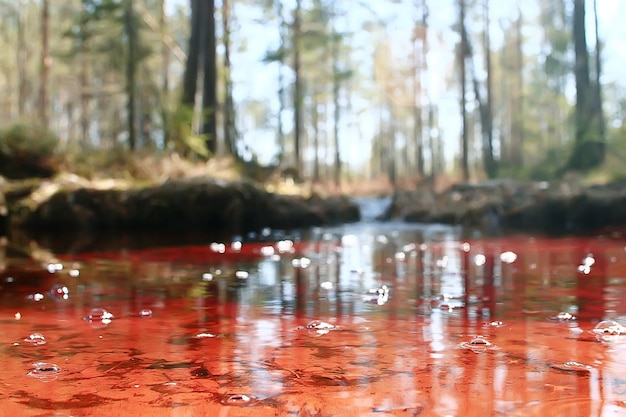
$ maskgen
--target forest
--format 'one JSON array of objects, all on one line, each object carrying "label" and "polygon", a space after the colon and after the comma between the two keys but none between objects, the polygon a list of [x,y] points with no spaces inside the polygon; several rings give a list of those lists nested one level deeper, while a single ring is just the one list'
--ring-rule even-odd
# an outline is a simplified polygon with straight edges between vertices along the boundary
[{"label": "forest", "polygon": [[260,180],[271,171],[289,172],[296,179],[340,188],[348,184],[378,183],[397,187],[506,178],[525,180],[551,180],[577,174],[586,180],[608,182],[626,178],[621,156],[625,151],[626,91],[615,72],[620,60],[612,24],[626,9],[619,1],[575,0],[537,0],[510,2],[483,0],[342,0],[54,0],[0,0],[0,112],[0,174],[8,178],[26,176],[25,166],[44,175],[64,169],[88,176],[98,172],[119,175],[121,166],[144,157],[179,157],[201,165],[217,158],[230,158]]}]

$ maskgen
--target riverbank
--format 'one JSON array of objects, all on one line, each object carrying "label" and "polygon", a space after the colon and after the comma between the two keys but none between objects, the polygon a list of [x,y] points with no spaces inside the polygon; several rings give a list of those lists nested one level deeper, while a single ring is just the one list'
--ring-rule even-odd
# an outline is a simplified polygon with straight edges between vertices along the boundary
[{"label": "riverbank", "polygon": [[[288,193],[268,190],[260,184],[245,180],[224,180],[203,176],[168,180],[155,184],[132,184],[113,181],[91,181],[72,175],[64,175],[51,180],[24,182],[18,186],[5,181],[0,184],[0,220],[0,234],[15,229],[35,234],[93,233],[108,234],[180,235],[209,232],[228,236],[254,234],[266,229],[288,230],[358,221],[363,217],[358,199],[344,195],[323,197],[313,192]],[[608,228],[626,228],[626,184],[616,183],[603,185],[585,186],[571,183],[525,182],[499,180],[473,184],[456,184],[440,192],[425,187],[394,192],[388,207],[375,220],[449,224],[479,229],[486,235],[526,232],[554,235],[594,233]],[[365,213],[365,220],[374,219],[373,213]]]},{"label": "riverbank", "polygon": [[505,180],[499,180],[473,184],[456,184],[440,193],[428,189],[396,192],[388,209],[378,219],[383,220],[401,220],[409,222],[438,223],[457,225],[480,229],[488,234],[499,234],[515,232],[533,232],[553,235],[578,234],[588,234],[611,228],[626,228],[626,184],[618,183],[588,186],[562,182],[520,182]]},{"label": "riverbank", "polygon": [[265,229],[291,229],[357,221],[361,218],[358,206],[344,196],[292,195],[269,192],[258,184],[244,180],[225,181],[206,177],[175,179],[149,185],[131,185],[119,182],[94,182],[72,175],[68,175],[36,183],[26,183],[21,187],[13,186],[5,193],[6,231],[16,228],[36,232],[93,233],[97,232],[170,233],[211,232],[243,235]]}]

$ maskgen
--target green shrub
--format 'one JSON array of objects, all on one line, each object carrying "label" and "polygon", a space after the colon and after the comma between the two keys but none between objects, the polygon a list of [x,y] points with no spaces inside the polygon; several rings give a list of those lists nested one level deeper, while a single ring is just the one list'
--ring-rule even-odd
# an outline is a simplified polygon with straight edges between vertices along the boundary
[{"label": "green shrub", "polygon": [[49,131],[39,126],[33,124],[19,123],[0,131],[0,175],[13,179],[19,179],[35,177],[51,177],[57,170],[57,161],[55,152],[59,143],[58,137]]}]

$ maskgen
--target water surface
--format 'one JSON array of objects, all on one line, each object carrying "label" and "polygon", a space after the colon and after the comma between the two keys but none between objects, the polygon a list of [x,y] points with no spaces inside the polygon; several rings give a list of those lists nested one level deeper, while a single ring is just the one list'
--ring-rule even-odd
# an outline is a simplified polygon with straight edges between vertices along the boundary
[{"label": "water surface", "polygon": [[544,239],[526,236],[466,240],[456,228],[367,222],[294,234],[258,236],[252,241],[207,242],[197,245],[79,253],[51,253],[36,260],[6,256],[0,277],[0,415],[17,416],[415,416],[626,416],[626,261],[626,240],[619,234],[579,238]]}]

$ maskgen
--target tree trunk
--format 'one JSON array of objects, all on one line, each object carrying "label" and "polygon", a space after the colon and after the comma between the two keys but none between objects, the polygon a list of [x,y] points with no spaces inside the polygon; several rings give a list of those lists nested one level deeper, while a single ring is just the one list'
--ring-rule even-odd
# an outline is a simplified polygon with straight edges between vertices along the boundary
[{"label": "tree trunk", "polygon": [[79,92],[80,96],[80,147],[85,147],[90,141],[90,136],[89,132],[91,115],[90,108],[91,97],[89,91],[90,82],[89,81],[89,68],[88,55],[89,49],[87,43],[84,25],[81,29],[81,35],[79,55],[79,59],[80,63],[79,68],[79,78],[80,88]]},{"label": "tree trunk", "polygon": [[201,46],[204,51],[203,80],[202,111],[204,120],[202,133],[206,135],[206,146],[211,155],[215,154],[217,150],[217,125],[216,121],[217,99],[217,74],[216,51],[215,20],[215,4],[214,0],[201,0],[204,8],[202,15],[202,19],[206,21],[202,27],[204,32],[203,37],[204,41]]},{"label": "tree trunk", "polygon": [[190,109],[194,107],[197,87],[198,73],[198,68],[200,45],[201,28],[202,24],[200,13],[201,4],[205,0],[190,0],[190,6],[191,10],[190,17],[190,23],[191,31],[189,39],[188,51],[183,80],[183,91],[181,100],[182,104],[188,106]]},{"label": "tree trunk", "polygon": [[49,4],[48,0],[42,0],[41,27],[41,39],[42,43],[41,60],[41,72],[39,104],[40,120],[40,124],[47,129],[49,125],[48,104],[48,91],[49,75],[51,60],[49,50]]},{"label": "tree trunk", "polygon": [[128,44],[127,49],[126,76],[127,112],[128,143],[131,151],[135,151],[136,145],[136,75],[137,53],[137,35],[133,0],[125,0],[124,22],[124,26]]},{"label": "tree trunk", "polygon": [[340,80],[339,67],[338,63],[339,59],[339,36],[336,29],[335,14],[335,4],[333,1],[332,18],[331,56],[332,62],[332,72],[333,76],[332,85],[333,117],[333,130],[334,152],[334,164],[333,177],[335,185],[339,191],[341,184],[341,177],[342,163],[340,149],[339,126],[341,117],[340,98]]},{"label": "tree trunk", "polygon": [[287,37],[285,33],[285,28],[286,24],[283,15],[283,0],[277,0],[276,3],[278,19],[279,19],[280,54],[280,58],[278,64],[278,91],[279,105],[277,127],[277,133],[279,150],[278,157],[278,164],[281,165],[284,161],[284,156],[286,147],[284,130],[282,117],[286,106],[285,101],[285,89],[283,71],[283,67],[285,64],[285,56],[284,52],[286,49],[285,43]]},{"label": "tree trunk", "polygon": [[235,109],[232,94],[231,64],[230,55],[230,21],[231,9],[230,0],[222,0],[223,41],[224,51],[224,116],[224,142],[228,153],[237,158],[238,154],[236,142],[237,138],[237,132],[235,122]]},{"label": "tree trunk", "polygon": [[576,106],[575,117],[576,133],[575,137],[576,141],[575,147],[568,163],[568,168],[576,170],[584,170],[598,165],[603,161],[605,152],[604,145],[600,133],[599,107],[594,105],[594,99],[589,70],[589,55],[587,47],[585,17],[585,0],[574,0],[573,34],[575,51],[575,58]]},{"label": "tree trunk", "polygon": [[214,0],[191,0],[191,32],[189,40],[189,51],[183,79],[183,85],[182,104],[195,111],[193,124],[194,132],[206,135],[206,147],[210,154],[216,154],[216,120],[217,98],[216,40],[215,35],[215,5]]},{"label": "tree trunk", "polygon": [[420,98],[422,95],[422,73],[427,69],[427,54],[428,8],[425,0],[420,0],[419,5],[421,9],[421,21],[416,22],[414,32],[413,45],[414,43],[413,56],[413,94],[414,98],[413,107],[413,142],[416,148],[416,158],[417,172],[420,178],[423,178],[425,174],[424,161],[423,112]]},{"label": "tree trunk", "polygon": [[160,21],[161,53],[161,74],[162,78],[161,87],[161,113],[163,136],[163,145],[164,149],[168,149],[168,142],[170,131],[168,110],[169,88],[169,72],[170,54],[166,39],[167,39],[167,15],[166,11],[167,5],[167,0],[161,0]]},{"label": "tree trunk", "polygon": [[580,142],[586,139],[590,123],[589,113],[591,97],[590,92],[591,88],[590,84],[588,51],[587,47],[586,38],[585,9],[585,0],[574,0],[574,22],[573,31],[575,51],[575,66],[576,98],[576,140]]},{"label": "tree trunk", "polygon": [[493,144],[493,129],[492,94],[492,78],[493,73],[491,63],[490,21],[489,0],[484,0],[485,14],[484,48],[486,77],[486,91],[487,95],[485,104],[483,125],[484,139],[486,142],[484,145],[484,168],[488,178],[495,178],[497,174],[497,164],[495,158]]},{"label": "tree trunk", "polygon": [[24,12],[20,6],[16,13],[17,39],[17,46],[16,50],[17,52],[16,61],[17,67],[17,94],[18,92],[17,100],[18,118],[23,118],[25,114],[27,87],[27,47],[25,37],[25,24],[23,16]]},{"label": "tree trunk", "polygon": [[460,97],[460,105],[462,126],[461,139],[461,158],[462,180],[466,182],[468,181],[470,176],[469,172],[468,149],[469,133],[468,129],[466,105],[466,67],[467,41],[465,23],[465,0],[459,0],[459,12],[461,39],[459,50],[459,61],[460,83],[461,90]]},{"label": "tree trunk", "polygon": [[301,34],[301,0],[296,0],[296,7],[294,12],[293,31],[293,52],[294,86],[294,155],[296,175],[300,178],[302,171],[301,151],[302,117],[301,113],[302,107],[302,97],[301,62],[301,44],[300,40]]},{"label": "tree trunk", "polygon": [[512,101],[511,112],[510,157],[509,163],[516,167],[523,167],[523,153],[522,155],[524,137],[523,132],[523,112],[523,90],[524,86],[523,67],[524,58],[522,47],[523,40],[522,36],[523,16],[520,8],[518,6],[518,18],[515,23],[516,33],[515,43],[514,73],[511,97]]},{"label": "tree trunk", "polygon": [[601,48],[601,41],[599,37],[598,19],[597,0],[594,0],[594,17],[595,39],[596,44],[595,59],[595,86],[594,90],[595,96],[594,105],[597,111],[598,125],[599,141],[604,143],[606,136],[606,125],[603,108],[603,98],[601,80],[602,69]]},{"label": "tree trunk", "polygon": [[312,98],[311,109],[310,113],[311,115],[311,123],[313,126],[313,147],[314,151],[313,170],[313,181],[317,183],[320,179],[320,139],[319,116],[319,105],[317,102],[317,94],[314,94]]},{"label": "tree trunk", "polygon": [[436,126],[437,126],[435,113],[436,109],[431,102],[428,109],[428,135],[430,155],[430,161],[431,161],[429,177],[432,182],[436,177],[440,171],[440,166],[439,162],[441,158],[438,151],[439,147],[438,145],[439,139],[435,136]]}]

